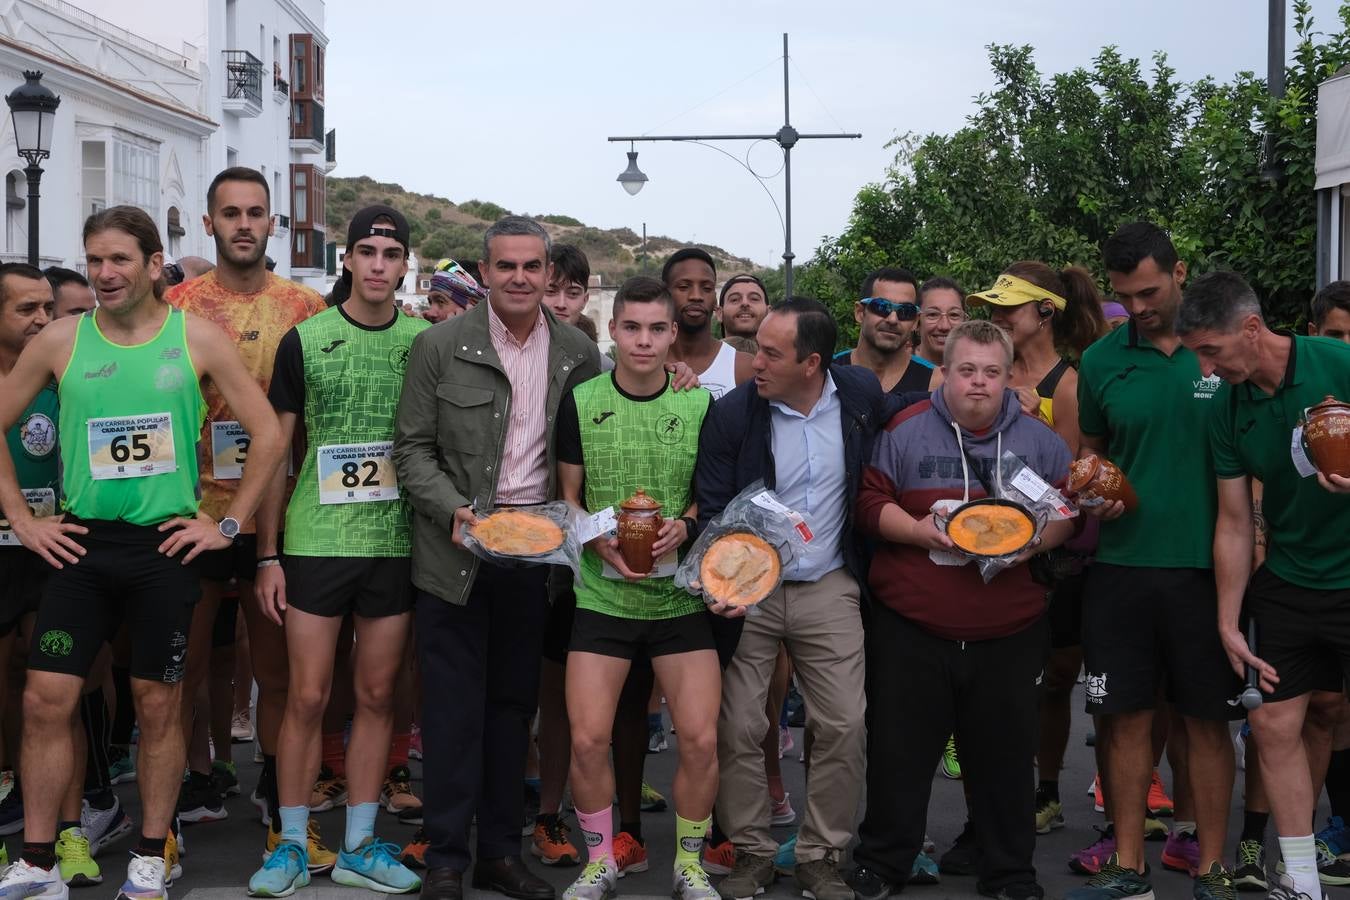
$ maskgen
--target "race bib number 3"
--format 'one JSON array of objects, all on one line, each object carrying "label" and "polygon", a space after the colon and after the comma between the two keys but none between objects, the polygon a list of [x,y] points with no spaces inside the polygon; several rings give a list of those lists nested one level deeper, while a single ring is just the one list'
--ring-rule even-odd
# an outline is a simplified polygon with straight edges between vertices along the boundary
[{"label": "race bib number 3", "polygon": [[100,480],[142,477],[177,471],[171,413],[165,412],[139,416],[90,419],[87,423],[90,474],[94,480]]},{"label": "race bib number 3", "polygon": [[317,452],[317,476],[319,480],[319,498],[321,504],[332,504],[391,501],[399,499],[399,489],[391,455],[392,441],[363,444],[321,446]]},{"label": "race bib number 3", "polygon": [[[39,518],[55,515],[56,511],[56,500],[55,491],[49,487],[38,489],[23,489],[22,493],[34,517]],[[21,543],[11,529],[7,519],[0,519],[0,547],[21,546]]]},{"label": "race bib number 3", "polygon": [[246,460],[250,442],[250,437],[239,422],[234,421],[211,422],[211,443],[213,464],[212,471],[213,477],[218,480],[239,480],[242,476],[243,466]]}]

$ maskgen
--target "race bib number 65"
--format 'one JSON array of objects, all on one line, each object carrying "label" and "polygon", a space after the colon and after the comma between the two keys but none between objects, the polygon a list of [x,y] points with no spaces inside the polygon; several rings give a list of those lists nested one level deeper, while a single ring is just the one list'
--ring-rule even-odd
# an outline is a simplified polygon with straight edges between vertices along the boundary
[{"label": "race bib number 65", "polygon": [[171,413],[166,412],[137,416],[87,419],[89,462],[91,477],[96,480],[142,477],[177,471]]},{"label": "race bib number 65", "polygon": [[398,499],[399,491],[396,474],[391,457],[392,441],[348,445],[330,445],[319,447],[317,453],[317,476],[319,480],[319,498],[321,504],[392,501]]}]

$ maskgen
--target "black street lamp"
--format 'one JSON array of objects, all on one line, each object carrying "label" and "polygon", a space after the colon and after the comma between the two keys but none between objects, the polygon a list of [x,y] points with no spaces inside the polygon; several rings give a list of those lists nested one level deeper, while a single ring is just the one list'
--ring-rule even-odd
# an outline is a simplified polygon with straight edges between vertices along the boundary
[{"label": "black street lamp", "polygon": [[28,260],[30,265],[37,266],[39,257],[39,196],[42,171],[38,161],[49,158],[56,111],[61,99],[41,83],[42,73],[38,71],[24,71],[25,83],[4,98],[11,111],[18,153],[29,163],[24,170],[28,185]]},{"label": "black street lamp", "polygon": [[707,141],[775,141],[783,151],[784,197],[784,209],[780,214],[784,232],[784,250],[782,257],[784,264],[786,296],[791,296],[793,291],[793,262],[795,255],[792,250],[791,150],[800,140],[817,139],[859,139],[863,135],[855,133],[801,134],[790,124],[788,34],[783,36],[783,80],[784,124],[775,133],[767,134],[666,135],[610,136],[608,142],[629,142],[628,166],[616,179],[630,195],[636,195],[648,180],[648,176],[639,169],[633,143],[639,141],[668,141],[701,143],[730,157],[753,175],[765,189],[777,210],[777,203],[761,176],[743,161]]}]

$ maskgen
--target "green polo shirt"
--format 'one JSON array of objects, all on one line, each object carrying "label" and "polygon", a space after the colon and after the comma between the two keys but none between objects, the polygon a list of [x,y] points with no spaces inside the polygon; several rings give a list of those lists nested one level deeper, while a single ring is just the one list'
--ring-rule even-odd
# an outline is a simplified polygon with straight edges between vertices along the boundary
[{"label": "green polo shirt", "polygon": [[1169,357],[1138,333],[1132,320],[1090,346],[1083,354],[1078,381],[1079,423],[1082,434],[1106,440],[1106,456],[1121,468],[1139,496],[1139,508],[1114,520],[1102,523],[1096,559],[1114,565],[1166,568],[1212,568],[1212,543],[1217,512],[1217,493],[1212,458],[1208,448],[1210,413],[1221,381],[1217,376],[1203,377],[1196,355],[1182,345]]},{"label": "green polo shirt", "polygon": [[1272,396],[1248,382],[1223,386],[1216,399],[1217,407],[1211,421],[1211,445],[1217,478],[1235,478],[1249,475],[1263,482],[1263,510],[1268,528],[1267,568],[1278,577],[1302,587],[1317,589],[1350,589],[1350,497],[1333,494],[1320,486],[1315,476],[1300,477],[1292,458],[1293,433],[1304,411],[1330,395],[1341,399],[1350,398],[1350,345],[1324,338],[1285,334],[1293,338],[1283,380]]}]

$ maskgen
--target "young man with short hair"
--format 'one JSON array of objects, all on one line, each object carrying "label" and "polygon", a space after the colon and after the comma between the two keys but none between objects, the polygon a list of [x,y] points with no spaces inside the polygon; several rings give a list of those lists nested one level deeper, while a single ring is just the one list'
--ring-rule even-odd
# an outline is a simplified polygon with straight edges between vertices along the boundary
[{"label": "young man with short hair", "polygon": [[718,301],[717,317],[723,329],[724,338],[739,338],[754,341],[760,324],[768,313],[767,291],[761,279],[754,275],[742,273],[732,276],[723,284]]},{"label": "young man with short hair", "polygon": [[926,391],[937,379],[935,365],[913,353],[912,339],[919,319],[918,282],[913,274],[902,268],[887,266],[869,273],[862,286],[861,299],[855,304],[854,317],[860,328],[857,348],[835,354],[835,364],[863,366],[875,373],[884,390],[899,393]]},{"label": "young man with short hair", "polygon": [[52,319],[81,314],[95,308],[96,304],[94,293],[87,279],[77,271],[57,266],[52,266],[43,271],[54,293],[55,304],[52,315]]},{"label": "young man with short hair", "polygon": [[[720,698],[720,673],[709,621],[702,601],[674,585],[671,576],[637,575],[625,564],[615,540],[606,533],[586,545],[567,669],[568,712],[572,731],[572,792],[591,860],[563,898],[598,900],[614,895],[619,871],[614,852],[611,803],[615,785],[609,759],[611,734],[620,693],[635,655],[646,655],[662,685],[680,735],[675,797],[676,823],[675,897],[687,900],[718,897],[699,862],[716,792],[715,720]],[[696,510],[692,486],[699,434],[712,397],[706,390],[675,392],[663,364],[675,337],[674,304],[667,289],[656,279],[639,276],[626,281],[616,296],[609,331],[616,344],[616,369],[575,387],[560,406],[557,430],[558,477],[563,498],[576,507],[594,512],[620,505],[640,485],[667,512],[651,551],[655,560],[674,553],[687,542]]]},{"label": "young man with short hair", "polygon": [[[333,678],[335,652],[345,616],[353,616],[355,711],[345,764],[348,789],[346,835],[330,877],[339,883],[393,893],[416,891],[421,883],[374,834],[393,726],[393,694],[411,625],[410,514],[390,458],[396,408],[412,340],[430,324],[401,313],[392,301],[408,267],[409,225],[400,212],[379,204],[356,212],[349,225],[343,279],[351,284],[350,299],[291,328],[279,343],[269,395],[280,416],[283,433],[293,440],[302,422],[309,446],[285,515],[284,564],[274,552],[260,557],[257,589],[264,612],[278,624],[285,618],[291,685],[278,741],[280,842],[248,885],[252,896],[284,897],[309,882],[307,839],[310,794],[319,770],[321,725]],[[274,544],[276,522],[260,522],[260,544]]]},{"label": "young man with short hair", "polygon": [[1350,281],[1340,280],[1327,284],[1317,292],[1312,300],[1308,325],[1308,335],[1321,336],[1350,343]]},{"label": "young man with short hair", "polygon": [[711,326],[714,314],[716,285],[716,266],[710,254],[698,247],[685,247],[673,253],[663,264],[662,279],[675,301],[678,332],[668,357],[673,361],[683,361],[698,375],[700,384],[717,399],[735,387],[753,377],[751,355],[737,350],[714,337]]},{"label": "young man with short hair", "polygon": [[[1327,396],[1350,397],[1350,348],[1342,342],[1269,330],[1256,295],[1238,274],[1213,271],[1188,286],[1174,327],[1184,345],[1195,353],[1204,377],[1222,377],[1209,427],[1219,505],[1214,547],[1219,633],[1233,671],[1241,676],[1248,665],[1257,671],[1264,702],[1248,714],[1259,749],[1260,769],[1275,822],[1284,865],[1271,900],[1306,900],[1322,896],[1315,839],[1311,827],[1317,798],[1302,729],[1315,691],[1340,693],[1350,672],[1350,577],[1350,498],[1335,494],[1350,491],[1350,480],[1318,471],[1304,452],[1300,421],[1305,411]],[[1254,538],[1251,493],[1252,478],[1261,480],[1268,547],[1264,564],[1252,573]],[[1256,647],[1249,647],[1242,620],[1255,624]]]},{"label": "young man with short hair", "polygon": [[[83,235],[90,274],[100,300],[96,311],[51,323],[24,350],[0,393],[0,426],[8,428],[53,378],[57,379],[61,441],[63,516],[34,517],[20,490],[9,449],[0,449],[0,502],[18,540],[53,566],[35,626],[25,693],[24,758],[43,762],[27,767],[24,856],[0,878],[0,894],[62,896],[66,893],[53,871],[58,805],[72,774],[71,723],[83,683],[101,646],[125,623],[131,633],[131,680],[140,732],[138,780],[145,818],[121,893],[144,900],[163,897],[176,867],[176,847],[169,832],[184,762],[179,696],[191,611],[200,589],[192,563],[203,551],[227,548],[255,509],[283,455],[280,430],[262,392],[249,375],[229,339],[213,324],[170,307],[155,296],[154,283],[161,275],[163,248],[153,221],[138,207],[115,206],[88,218]],[[195,443],[207,410],[200,383],[211,379],[253,437],[251,462],[220,522],[198,509]]]}]

